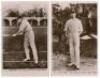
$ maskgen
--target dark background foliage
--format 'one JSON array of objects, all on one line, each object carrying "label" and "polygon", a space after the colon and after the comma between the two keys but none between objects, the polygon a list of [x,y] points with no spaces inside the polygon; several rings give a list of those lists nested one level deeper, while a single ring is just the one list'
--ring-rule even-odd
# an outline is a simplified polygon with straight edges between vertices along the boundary
[{"label": "dark background foliage", "polygon": [[[97,35],[97,4],[93,3],[95,4],[83,4],[79,3],[81,4],[70,4],[70,8],[68,7],[67,7],[63,9],[61,9],[59,4],[53,4],[53,8],[52,6],[53,10],[53,32],[54,46],[53,44],[54,48],[54,53],[66,53],[64,54],[68,53],[68,46],[69,48],[68,44],[67,39],[64,34],[65,34],[63,30],[66,22],[70,17],[70,13],[73,11],[75,11],[77,13],[77,17],[82,21],[84,32],[80,35],[82,36],[86,35],[90,36],[91,32],[92,33],[96,35]],[[92,38],[89,40],[81,40],[81,55],[86,56],[96,57],[97,48],[95,47],[97,47],[97,43],[96,39]],[[91,12],[91,16],[89,18],[88,16]]]}]

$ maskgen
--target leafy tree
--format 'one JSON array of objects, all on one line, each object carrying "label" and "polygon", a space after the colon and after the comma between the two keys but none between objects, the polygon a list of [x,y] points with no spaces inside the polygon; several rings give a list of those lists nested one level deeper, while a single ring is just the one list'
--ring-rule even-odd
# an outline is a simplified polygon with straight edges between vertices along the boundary
[{"label": "leafy tree", "polygon": [[16,17],[20,15],[18,11],[19,10],[12,10],[10,9],[7,16],[10,17]]}]

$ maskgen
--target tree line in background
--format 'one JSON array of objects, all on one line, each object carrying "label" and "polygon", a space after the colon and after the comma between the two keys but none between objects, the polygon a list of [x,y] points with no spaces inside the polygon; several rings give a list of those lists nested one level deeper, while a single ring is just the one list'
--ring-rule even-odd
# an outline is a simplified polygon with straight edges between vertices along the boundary
[{"label": "tree line in background", "polygon": [[22,16],[20,15],[27,17],[33,17],[31,16],[38,17],[42,17],[47,16],[47,13],[43,10],[45,9],[41,8],[39,9],[31,9],[22,13],[22,15],[18,10],[14,10],[10,9],[8,10],[8,14],[5,16],[9,17],[13,17]]},{"label": "tree line in background", "polygon": [[[70,7],[66,7],[62,9],[60,5],[58,4],[53,4],[52,9],[53,7],[53,41],[54,39],[53,43],[54,41],[53,47],[54,47],[53,49],[54,53],[61,53],[69,55],[69,50],[68,41],[65,35],[65,32],[63,30],[66,22],[70,17],[70,13],[73,11],[75,11],[77,15],[77,16],[82,22],[84,31],[83,32],[81,35],[81,36],[85,36],[86,35],[90,36],[91,32],[92,33],[96,35],[97,35],[97,4],[83,4],[79,3],[81,4],[70,4]],[[87,40],[81,40],[81,48],[80,46],[81,54],[82,56],[91,57],[96,57],[97,55],[97,44],[96,39],[92,39],[94,38]]]},{"label": "tree line in background", "polygon": [[97,32],[97,7],[96,3],[92,4],[70,4],[70,7],[66,7],[63,9],[59,7],[62,7],[58,4],[53,4],[53,8],[52,6],[53,10],[53,35],[57,36],[59,40],[59,42],[62,41],[64,34],[63,36],[64,33],[63,28],[64,30],[65,22],[70,18],[70,14],[73,10],[74,11],[77,13],[77,17],[82,20],[84,30],[83,34],[90,34],[92,32],[96,34]]}]

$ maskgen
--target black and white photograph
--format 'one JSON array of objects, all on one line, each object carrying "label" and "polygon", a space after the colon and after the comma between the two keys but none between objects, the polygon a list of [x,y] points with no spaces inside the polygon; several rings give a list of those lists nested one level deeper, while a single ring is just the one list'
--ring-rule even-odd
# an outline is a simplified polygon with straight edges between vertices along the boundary
[{"label": "black and white photograph", "polygon": [[6,1],[2,2],[2,25],[3,33],[2,34],[3,38],[3,49],[2,56],[3,54],[2,61],[3,62],[2,69],[3,67],[2,74],[5,76],[43,76],[48,75],[48,59],[47,54],[48,56],[47,47],[47,40],[48,16],[48,3],[46,2],[41,2],[23,1],[8,1],[4,2]]},{"label": "black and white photograph", "polygon": [[58,75],[65,76],[91,76],[89,75],[93,76],[97,75],[97,40],[97,3],[95,2],[75,2],[65,2],[61,1],[63,2],[53,2],[52,5],[52,20],[53,38],[53,51],[52,64],[53,68],[52,75],[55,75],[60,76]]}]

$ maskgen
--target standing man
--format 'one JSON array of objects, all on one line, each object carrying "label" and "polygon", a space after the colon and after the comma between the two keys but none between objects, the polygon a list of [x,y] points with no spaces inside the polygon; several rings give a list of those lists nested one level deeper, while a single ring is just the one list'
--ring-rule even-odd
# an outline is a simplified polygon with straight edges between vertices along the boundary
[{"label": "standing man", "polygon": [[26,58],[22,61],[26,61],[30,60],[29,45],[31,47],[33,56],[34,57],[34,61],[37,65],[38,61],[38,56],[36,47],[35,42],[34,38],[35,39],[34,33],[31,26],[27,20],[23,17],[20,17],[19,20],[20,25],[19,29],[17,33],[12,35],[14,37],[18,35],[22,34],[26,35],[24,37],[24,46]]},{"label": "standing man", "polygon": [[64,30],[69,41],[70,53],[71,63],[67,65],[73,67],[75,69],[79,70],[80,68],[80,35],[83,31],[83,29],[81,21],[77,18],[76,19],[76,14],[77,13],[73,12],[71,14],[71,19],[69,19],[66,23]]}]

